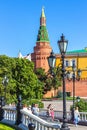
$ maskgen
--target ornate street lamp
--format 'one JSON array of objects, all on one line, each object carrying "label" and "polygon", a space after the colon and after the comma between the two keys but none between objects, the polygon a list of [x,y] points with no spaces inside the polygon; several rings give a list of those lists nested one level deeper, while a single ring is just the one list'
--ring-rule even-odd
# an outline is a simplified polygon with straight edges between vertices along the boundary
[{"label": "ornate street lamp", "polygon": [[80,102],[80,97],[78,95],[76,98],[76,102]]},{"label": "ornate street lamp", "polygon": [[68,41],[66,40],[65,39],[64,35],[62,34],[61,38],[58,42],[58,44],[61,55],[63,55],[63,58],[65,54],[67,49]]},{"label": "ornate street lamp", "polygon": [[[76,70],[76,68],[75,64],[73,64],[72,69],[72,76],[70,72],[69,73],[68,71],[67,78],[70,82],[72,79],[73,83],[73,102],[72,115],[72,121],[74,121],[74,117],[75,103],[75,80],[79,81],[81,76],[81,70],[80,69]],[[76,74],[77,71],[77,76]]]},{"label": "ornate street lamp", "polygon": [[51,51],[49,58],[48,56],[48,63],[50,68],[54,68],[55,66],[56,57],[55,56],[53,51],[52,49],[52,53]]},{"label": "ornate street lamp", "polygon": [[[62,63],[62,73],[63,87],[63,122],[62,126],[60,130],[70,130],[70,128],[68,128],[68,126],[66,122],[67,122],[66,108],[66,95],[65,82],[65,74],[66,76],[65,71],[64,62],[65,54],[67,49],[68,41],[66,40],[65,39],[64,35],[62,34],[61,38],[58,42],[59,47],[61,55]],[[56,58],[53,53],[52,51],[51,54],[48,58],[48,63],[51,70],[53,68],[55,64],[55,60]]]},{"label": "ornate street lamp", "polygon": [[59,48],[61,54],[62,64],[62,74],[63,88],[63,123],[61,129],[62,130],[70,130],[70,129],[67,124],[66,121],[67,123],[67,119],[66,108],[66,93],[65,80],[65,75],[66,77],[65,72],[64,62],[65,54],[67,49],[68,41],[66,40],[65,39],[64,35],[62,34],[61,38],[58,42]]},{"label": "ornate street lamp", "polygon": [[8,78],[5,76],[2,82],[2,83],[4,86],[5,96],[1,96],[3,95],[1,93],[0,100],[0,122],[3,118],[4,120],[4,111],[3,106],[5,105],[6,95],[6,87],[8,83]]},{"label": "ornate street lamp", "polygon": [[6,75],[5,75],[3,79],[2,83],[4,87],[5,97],[4,95],[5,98],[5,102],[6,100],[6,88],[9,80],[8,79]]},{"label": "ornate street lamp", "polygon": [[49,58],[48,56],[48,62],[50,69],[51,72],[50,72],[52,76],[54,76],[53,69],[55,66],[55,64],[56,58],[52,49],[52,53],[51,51]]}]

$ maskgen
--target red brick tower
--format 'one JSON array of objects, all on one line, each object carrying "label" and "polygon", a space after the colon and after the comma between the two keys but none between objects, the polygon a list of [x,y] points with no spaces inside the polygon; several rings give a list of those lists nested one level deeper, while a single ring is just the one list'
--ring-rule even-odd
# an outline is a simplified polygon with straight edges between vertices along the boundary
[{"label": "red brick tower", "polygon": [[34,53],[31,54],[31,60],[34,62],[35,68],[41,68],[45,69],[46,73],[48,71],[49,67],[48,63],[47,58],[50,54],[50,53],[52,50],[52,48],[51,48],[48,36],[48,33],[46,27],[46,19],[44,11],[44,8],[42,8],[42,10],[40,20],[40,27],[38,33],[36,44],[36,46],[34,48]]}]

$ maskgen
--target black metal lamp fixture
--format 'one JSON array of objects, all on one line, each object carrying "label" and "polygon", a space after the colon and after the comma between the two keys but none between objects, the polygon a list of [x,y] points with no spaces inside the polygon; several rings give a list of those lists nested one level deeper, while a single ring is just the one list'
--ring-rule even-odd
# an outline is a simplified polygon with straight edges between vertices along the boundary
[{"label": "black metal lamp fixture", "polygon": [[[68,126],[66,122],[67,122],[66,109],[66,96],[65,83],[65,71],[64,62],[65,54],[67,49],[68,41],[66,40],[65,39],[64,35],[62,34],[61,38],[58,42],[59,47],[61,55],[62,63],[62,73],[63,87],[63,123],[61,129],[62,130],[70,130],[70,128],[68,128]],[[48,58],[48,62],[50,69],[54,68],[55,64],[56,58],[54,55],[53,51],[52,51],[50,56]]]},{"label": "black metal lamp fixture", "polygon": [[82,72],[80,69],[78,69],[77,74],[79,79],[80,79]]},{"label": "black metal lamp fixture", "polygon": [[[72,79],[73,83],[73,102],[72,115],[72,121],[74,121],[74,117],[75,103],[75,80],[79,81],[81,76],[81,70],[80,69],[76,70],[76,68],[75,64],[73,64],[72,69],[72,76],[70,72],[67,73],[67,78],[70,82]],[[77,71],[77,76],[76,74]]]},{"label": "black metal lamp fixture", "polygon": [[3,118],[4,120],[4,111],[3,106],[5,105],[6,97],[6,87],[8,83],[8,78],[5,76],[2,82],[3,86],[4,84],[5,95],[5,99],[4,96],[1,95],[0,98],[0,122]]},{"label": "black metal lamp fixture", "polygon": [[62,34],[61,38],[58,42],[58,44],[61,55],[64,55],[66,52],[68,44],[68,43],[67,39],[66,41],[64,35]]},{"label": "black metal lamp fixture", "polygon": [[76,98],[76,102],[80,102],[80,97],[78,95]]},{"label": "black metal lamp fixture", "polygon": [[56,58],[54,54],[53,49],[52,52],[51,52],[49,57],[48,58],[48,63],[50,68],[50,72],[53,77],[54,75],[53,69],[55,66]]},{"label": "black metal lamp fixture", "polygon": [[[72,75],[69,70],[66,75],[68,80],[70,80],[70,81],[74,78],[79,81],[80,80],[82,71],[79,69],[78,68],[77,73],[77,77],[75,73],[76,71],[75,69],[72,69],[71,73],[72,71]],[[73,68],[73,67],[72,66],[72,68]]]},{"label": "black metal lamp fixture", "polygon": [[48,56],[48,63],[50,68],[54,68],[55,66],[56,57],[55,56],[53,51],[52,49],[52,53],[51,51],[49,58]]},{"label": "black metal lamp fixture", "polygon": [[9,80],[8,79],[6,75],[5,74],[3,81],[2,82],[5,87],[7,85]]}]

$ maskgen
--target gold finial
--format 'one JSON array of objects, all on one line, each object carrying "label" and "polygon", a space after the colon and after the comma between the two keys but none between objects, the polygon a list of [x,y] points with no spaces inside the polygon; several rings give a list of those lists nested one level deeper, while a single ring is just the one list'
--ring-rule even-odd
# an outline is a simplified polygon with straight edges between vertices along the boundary
[{"label": "gold finial", "polygon": [[44,11],[44,5],[42,8],[42,11]]},{"label": "gold finial", "polygon": [[42,12],[41,16],[44,17],[45,17],[44,9],[44,5],[42,8]]}]

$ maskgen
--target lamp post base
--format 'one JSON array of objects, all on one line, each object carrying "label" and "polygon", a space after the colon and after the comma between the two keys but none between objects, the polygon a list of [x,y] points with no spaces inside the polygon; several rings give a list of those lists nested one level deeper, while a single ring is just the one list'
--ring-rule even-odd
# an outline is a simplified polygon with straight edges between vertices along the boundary
[{"label": "lamp post base", "polygon": [[72,115],[71,121],[74,122],[74,107],[71,111],[71,117]]},{"label": "lamp post base", "polygon": [[59,129],[62,130],[70,130],[70,129],[66,123],[61,125],[63,126]]},{"label": "lamp post base", "polygon": [[70,128],[66,127],[64,128],[60,128],[60,130],[70,130]]},{"label": "lamp post base", "polygon": [[0,122],[3,118],[4,120],[4,110],[1,106],[0,108]]},{"label": "lamp post base", "polygon": [[18,125],[22,123],[22,115],[21,111],[22,107],[21,100],[21,96],[18,96],[18,103],[16,108],[17,110],[17,118],[15,124]]},{"label": "lamp post base", "polygon": [[60,128],[60,130],[70,130],[70,128]]}]

